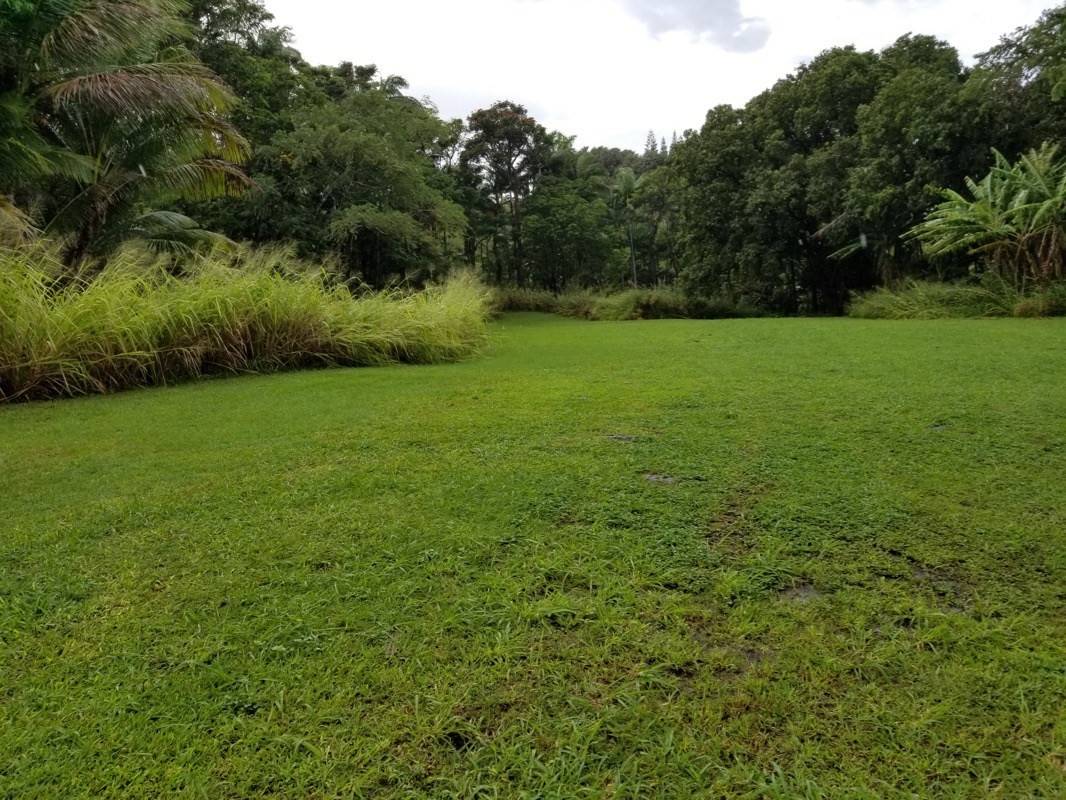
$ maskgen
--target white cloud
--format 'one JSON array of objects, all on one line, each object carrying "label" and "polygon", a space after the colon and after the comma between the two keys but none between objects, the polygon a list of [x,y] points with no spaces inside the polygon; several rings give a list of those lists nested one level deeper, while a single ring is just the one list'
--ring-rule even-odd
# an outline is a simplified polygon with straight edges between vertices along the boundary
[{"label": "white cloud", "polygon": [[464,117],[477,108],[505,98],[525,104],[547,127],[578,135],[579,144],[605,144],[641,148],[649,128],[669,138],[672,132],[700,126],[707,109],[721,103],[741,104],[829,46],[854,44],[864,49],[885,47],[905,32],[928,33],[947,39],[967,57],[995,44],[999,36],[1034,20],[1051,0],[631,0],[390,0],[386,3],[340,2],[333,0],[265,0],[280,22],[291,27],[304,57],[316,63],[377,63],[384,72],[406,76],[415,94],[431,96],[445,117]]},{"label": "white cloud", "polygon": [[744,16],[740,7],[740,0],[624,0],[624,4],[632,14],[643,21],[653,34],[675,31],[687,31],[700,36],[706,36],[709,41],[730,51],[747,52],[761,49],[769,39],[770,29],[765,19]]}]

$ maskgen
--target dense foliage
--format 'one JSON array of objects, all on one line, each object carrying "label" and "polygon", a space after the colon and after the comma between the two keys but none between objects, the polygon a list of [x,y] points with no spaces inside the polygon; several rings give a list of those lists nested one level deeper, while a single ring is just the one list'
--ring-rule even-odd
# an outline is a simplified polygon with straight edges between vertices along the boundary
[{"label": "dense foliage", "polygon": [[0,210],[7,233],[25,235],[35,221],[47,225],[47,231],[65,239],[65,262],[76,266],[91,256],[101,257],[130,236],[161,244],[181,245],[199,230],[183,215],[155,210],[155,203],[241,193],[248,181],[236,165],[247,153],[247,143],[225,116],[236,100],[230,90],[181,44],[185,29],[178,16],[184,7],[174,0],[42,0],[4,4],[0,20]]},{"label": "dense foliage", "polygon": [[[904,235],[943,199],[942,190],[963,191],[968,177],[984,175],[993,164],[993,147],[1011,161],[1065,132],[1066,9],[1051,10],[1033,27],[1012,34],[968,68],[948,44],[926,36],[906,36],[879,54],[845,47],[825,52],[742,108],[714,108],[702,129],[667,142],[650,133],[644,154],[610,148],[575,148],[571,137],[544,129],[520,104],[507,100],[475,112],[465,121],[441,121],[432,107],[404,95],[402,79],[380,77],[373,67],[312,68],[302,62],[256,2],[201,4],[196,17],[201,57],[239,90],[251,86],[243,131],[259,144],[251,170],[261,190],[226,208],[220,224],[234,238],[295,239],[305,253],[339,252],[347,277],[380,283],[402,277],[424,279],[462,260],[497,285],[560,292],[676,284],[685,294],[786,313],[840,313],[854,291],[893,285],[906,278],[968,279],[984,270],[985,253],[932,251]],[[377,153],[387,130],[397,131],[407,150]],[[277,102],[279,96],[300,98],[300,102]],[[339,135],[357,128],[365,137]]]},{"label": "dense foliage", "polygon": [[984,255],[988,263],[1016,288],[1023,288],[1031,282],[1041,286],[1065,277],[1063,260],[1066,253],[1066,162],[1057,158],[1057,147],[1046,145],[1039,150],[1031,152],[1012,165],[998,152],[996,167],[979,183],[966,179],[970,197],[948,190],[946,200],[908,235],[923,244],[925,251],[933,257],[963,253]]},{"label": "dense foliage", "polygon": [[[933,242],[933,230],[961,229],[966,204],[976,214],[981,191],[1000,191],[978,177],[1020,175],[1022,154],[1038,150],[1048,169],[1059,169],[1051,148],[1066,132],[1066,6],[1049,11],[1038,22],[1007,37],[968,67],[953,47],[932,37],[909,34],[879,53],[842,47],[826,51],[744,106],[713,108],[701,129],[665,140],[650,132],[644,153],[607,147],[576,148],[571,136],[548,130],[517,102],[504,99],[461,120],[443,120],[428,100],[411,97],[403,78],[381,74],[374,65],[308,65],[259,0],[30,0],[6,4],[0,20],[0,234],[9,241],[43,229],[64,243],[66,263],[90,274],[124,241],[141,238],[158,249],[185,250],[229,240],[292,244],[299,256],[335,265],[333,280],[351,286],[422,285],[466,264],[495,285],[560,293],[674,286],[688,296],[780,313],[841,313],[855,292],[917,279],[977,281],[984,271],[1008,272],[1039,282],[1063,276],[1060,238],[1034,239],[1048,217],[1065,218],[1066,197],[1055,193],[1002,240],[989,228],[978,245],[965,235]],[[945,201],[915,236],[907,234]]]},{"label": "dense foliage", "polygon": [[711,111],[703,128],[680,147],[675,168],[685,181],[682,203],[689,248],[682,280],[692,290],[741,296],[783,311],[840,312],[853,290],[893,284],[902,277],[960,278],[969,274],[970,258],[928,258],[957,252],[942,248],[928,253],[905,235],[940,200],[942,187],[962,189],[968,176],[986,173],[995,147],[1011,158],[1058,132],[1066,118],[1063,105],[1039,74],[1062,63],[1059,49],[1048,46],[1035,53],[1033,47],[1047,36],[1063,36],[1066,11],[1051,12],[1033,30],[1021,32],[981,58],[975,68],[964,69],[954,48],[927,36],[907,36],[879,54],[844,48],[828,51],[741,109],[721,108]]},{"label": "dense foliage", "polygon": [[1046,317],[1066,315],[1066,284],[1057,283],[1022,291],[993,273],[987,273],[979,282],[943,282],[908,280],[894,288],[882,287],[858,297],[851,305],[848,312],[854,317],[870,319],[930,319],[1016,317]]}]

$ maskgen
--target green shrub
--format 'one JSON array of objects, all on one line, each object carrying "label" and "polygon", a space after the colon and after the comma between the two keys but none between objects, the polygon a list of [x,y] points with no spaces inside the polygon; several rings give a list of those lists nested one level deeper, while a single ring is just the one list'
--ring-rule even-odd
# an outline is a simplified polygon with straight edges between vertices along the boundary
[{"label": "green shrub", "polygon": [[1066,245],[1066,159],[1061,158],[1058,144],[1046,142],[1038,149],[1031,150],[1014,163],[995,150],[995,165],[982,181],[966,178],[967,195],[949,190],[944,192],[945,200],[904,237],[921,242],[924,253],[933,258],[963,253],[979,257],[1004,280],[1016,287],[1066,279],[1063,255]]},{"label": "green shrub", "polygon": [[531,312],[554,313],[558,312],[558,297],[551,292],[544,290],[537,290],[506,287],[497,287],[492,290],[492,308],[496,313],[509,312]]},{"label": "green shrub", "polygon": [[859,297],[853,301],[849,312],[851,316],[870,319],[929,319],[999,317],[1010,316],[1017,299],[1013,292],[997,286],[953,284],[932,282],[912,281],[897,289],[881,288]]},{"label": "green shrub", "polygon": [[920,319],[1014,317],[1041,317],[1066,315],[1066,284],[1056,284],[1028,293],[1019,292],[1005,281],[995,276],[987,276],[980,285],[912,281],[897,289],[882,288],[856,298],[853,302],[849,312],[851,316],[872,319]]},{"label": "green shrub", "polygon": [[263,258],[259,269],[249,265],[255,258],[244,259],[242,269],[232,267],[234,257],[220,254],[197,265],[191,274],[178,278],[136,254],[120,254],[94,281],[55,289],[55,262],[48,250],[36,249],[0,250],[0,400],[38,399],[114,391],[136,386],[159,385],[215,373],[267,372],[315,366],[350,366],[451,361],[473,354],[485,339],[489,295],[473,278],[461,274],[443,286],[416,293],[386,292],[354,298],[345,288],[326,288],[315,275],[298,276],[299,264],[283,270],[275,258]]},{"label": "green shrub", "polygon": [[559,314],[565,316],[584,319],[606,321],[678,318],[710,319],[759,316],[759,312],[753,309],[736,305],[724,300],[688,297],[679,291],[671,288],[631,289],[602,294],[587,290],[577,290],[557,295],[541,290],[498,288],[493,290],[493,308],[497,311],[528,311]]},{"label": "green shrub", "polygon": [[1056,284],[1046,289],[1023,298],[1014,306],[1013,313],[1015,317],[1043,317],[1066,316],[1066,284]]},{"label": "green shrub", "polygon": [[743,304],[734,303],[722,298],[708,298],[694,297],[687,300],[688,317],[695,319],[727,319],[752,318],[765,316],[764,312],[754,307]]},{"label": "green shrub", "polygon": [[631,289],[597,298],[592,310],[592,318],[602,320],[627,320],[677,318],[686,318],[688,314],[686,298],[680,292],[670,289]]},{"label": "green shrub", "polygon": [[602,296],[586,290],[567,292],[558,297],[556,312],[564,316],[583,319],[596,319],[595,313],[596,305]]}]

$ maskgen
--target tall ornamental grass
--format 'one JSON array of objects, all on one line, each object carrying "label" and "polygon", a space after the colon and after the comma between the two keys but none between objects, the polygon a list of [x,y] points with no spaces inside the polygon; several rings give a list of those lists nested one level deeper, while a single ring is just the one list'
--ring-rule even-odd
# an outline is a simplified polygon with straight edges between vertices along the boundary
[{"label": "tall ornamental grass", "polygon": [[36,249],[0,250],[0,401],[56,398],[170,383],[215,374],[266,372],[312,367],[446,362],[473,355],[485,340],[489,301],[487,292],[470,276],[458,276],[441,286],[414,293],[390,291],[355,297],[344,287],[327,288],[318,276],[279,269],[277,259],[249,257],[237,268],[230,257],[209,258],[188,275],[174,277],[157,264],[146,268],[142,257],[119,255],[91,282],[76,280],[57,289],[55,260],[47,251]]}]

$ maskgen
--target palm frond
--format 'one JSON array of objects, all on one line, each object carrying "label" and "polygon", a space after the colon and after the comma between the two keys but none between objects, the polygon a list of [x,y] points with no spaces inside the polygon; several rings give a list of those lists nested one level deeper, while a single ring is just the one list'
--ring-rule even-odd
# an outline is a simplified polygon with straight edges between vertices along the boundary
[{"label": "palm frond", "polygon": [[205,158],[172,166],[157,173],[146,176],[152,188],[161,195],[167,195],[186,200],[207,200],[222,196],[240,196],[253,184],[240,168],[231,163],[217,159]]},{"label": "palm frond", "polygon": [[143,45],[146,37],[158,41],[180,35],[186,27],[178,18],[179,4],[163,0],[144,2],[140,0],[93,0],[76,6],[62,16],[42,40],[40,48],[41,66],[47,69],[62,69],[115,58],[130,50]]},{"label": "palm frond", "polygon": [[118,66],[77,75],[55,82],[44,89],[43,94],[58,108],[72,105],[87,106],[115,115],[177,113],[190,116],[205,112],[222,111],[230,107],[234,99],[232,94],[203,64],[165,61],[156,63]]},{"label": "palm frond", "polygon": [[197,251],[210,250],[236,250],[237,244],[222,234],[204,229],[193,219],[177,212],[162,210],[156,210],[142,214],[132,222],[128,230],[128,238],[140,241],[153,252],[187,255]]},{"label": "palm frond", "polygon": [[9,197],[0,195],[0,244],[9,245],[20,244],[32,240],[40,232],[29,215],[17,207]]}]

